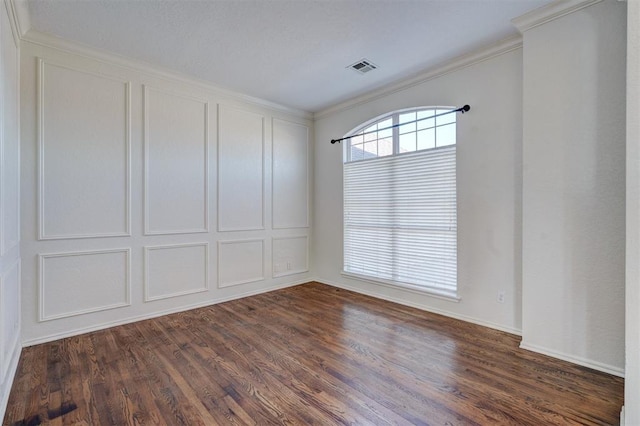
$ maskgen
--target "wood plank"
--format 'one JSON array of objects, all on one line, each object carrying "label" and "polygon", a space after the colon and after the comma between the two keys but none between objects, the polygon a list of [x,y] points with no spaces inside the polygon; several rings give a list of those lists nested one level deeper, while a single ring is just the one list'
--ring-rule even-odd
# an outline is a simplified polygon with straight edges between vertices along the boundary
[{"label": "wood plank", "polygon": [[44,424],[128,425],[149,424],[229,425],[294,424],[508,424],[519,425],[564,424],[596,425],[617,424],[623,400],[623,379],[521,349],[517,336],[316,283],[307,284],[31,347],[23,350],[3,425],[18,425],[39,419]]}]

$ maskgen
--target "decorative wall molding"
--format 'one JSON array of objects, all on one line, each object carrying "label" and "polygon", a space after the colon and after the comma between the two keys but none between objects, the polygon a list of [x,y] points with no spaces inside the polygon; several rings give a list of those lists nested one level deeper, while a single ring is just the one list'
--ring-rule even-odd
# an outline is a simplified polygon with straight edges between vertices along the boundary
[{"label": "decorative wall molding", "polygon": [[18,365],[22,349],[18,336],[16,336],[14,344],[11,351],[11,355],[10,359],[5,361],[7,364],[6,372],[4,377],[0,378],[0,418],[4,418],[5,412],[7,406],[12,383],[14,382],[15,375],[17,372]]},{"label": "decorative wall molding", "polygon": [[[265,257],[264,245],[265,239],[258,238],[256,239],[248,239],[234,240],[218,241],[218,288],[225,288],[265,280],[264,265],[264,255]],[[261,245],[261,255],[260,266],[261,272],[259,276],[250,277],[243,279],[224,282],[222,275],[222,266],[221,255],[224,245],[235,245],[251,243],[254,243],[258,241]]]},{"label": "decorative wall molding", "polygon": [[139,315],[93,325],[70,329],[57,333],[52,333],[42,337],[24,340],[21,347],[26,347],[58,340],[64,338],[101,330],[121,325],[128,324],[172,314],[226,302],[286,288],[304,284],[313,280],[310,279],[303,279],[295,281],[289,281],[272,285],[267,288],[242,292],[223,297],[219,297],[195,303]]},{"label": "decorative wall molding", "polygon": [[[217,232],[246,231],[265,230],[265,206],[266,194],[265,171],[265,119],[264,115],[250,111],[224,105],[220,105],[218,109],[218,114],[217,127],[218,131],[217,146],[217,189],[216,193],[217,197]],[[261,192],[260,225],[251,227],[236,227],[226,226],[222,223],[221,216],[221,201],[220,197],[221,179],[221,154],[220,156],[221,142],[220,130],[222,126],[221,114],[225,111],[233,111],[256,116],[261,119],[262,132],[261,133]]]},{"label": "decorative wall molding", "polygon": [[[131,86],[129,81],[125,81],[106,75],[90,72],[51,61],[38,58],[37,77],[37,130],[38,150],[37,154],[38,172],[37,184],[38,212],[38,240],[55,240],[131,236],[131,124]],[[125,205],[125,232],[76,234],[64,235],[47,235],[44,223],[45,219],[45,201],[46,195],[44,190],[45,182],[45,163],[44,148],[45,140],[44,117],[44,102],[45,88],[44,81],[46,64],[48,65],[124,84],[125,95],[124,116],[125,128]]]},{"label": "decorative wall molding", "polygon": [[[43,322],[107,310],[130,306],[131,302],[131,248],[124,248],[122,249],[92,250],[84,251],[63,252],[42,254],[38,254],[38,259],[39,271],[38,269],[39,316],[38,321]],[[121,302],[100,306],[72,311],[54,315],[46,315],[46,309],[45,291],[46,283],[46,263],[47,259],[90,255],[111,254],[113,253],[122,253],[126,254],[124,284],[124,300]]]},{"label": "decorative wall molding", "polygon": [[[281,237],[272,237],[272,277],[275,278],[279,277],[292,275],[309,272],[309,239],[307,235],[293,235],[295,236]],[[276,271],[276,250],[275,246],[277,241],[298,240],[296,239],[304,240],[305,250],[305,260],[304,267],[300,269],[294,269],[282,271]]]},{"label": "decorative wall molding", "polygon": [[322,118],[342,112],[410,88],[426,82],[480,63],[510,52],[522,48],[522,40],[521,36],[516,36],[499,41],[499,42],[444,62],[428,70],[424,71],[413,77],[408,78],[338,104],[320,111],[313,114],[314,120],[318,120]]},{"label": "decorative wall molding", "polygon": [[[302,124],[285,120],[273,118],[271,127],[272,133],[272,140],[271,173],[272,178],[271,183],[272,202],[271,205],[272,229],[291,229],[308,228],[310,221],[310,192],[309,188],[310,178],[310,169],[309,164],[310,150],[311,146],[309,136],[309,127]],[[306,139],[305,141],[307,153],[306,163],[306,178],[305,182],[306,192],[306,200],[305,204],[306,212],[305,223],[301,224],[277,224],[275,216],[275,169],[274,164],[276,160],[275,158],[276,140],[274,135],[274,131],[277,122],[292,126],[304,128],[306,132]]]},{"label": "decorative wall molding", "polygon": [[143,61],[122,56],[70,41],[34,30],[30,30],[20,38],[24,42],[57,50],[67,53],[108,64],[117,66],[154,77],[186,84],[199,88],[210,93],[215,97],[223,97],[229,100],[264,108],[306,119],[312,119],[312,114],[306,111],[291,108],[269,101],[236,92],[216,86],[210,82],[173,71],[161,70],[157,66]]},{"label": "decorative wall molding", "polygon": [[[18,257],[10,267],[5,270],[0,277],[0,312],[3,316],[0,324],[0,351],[0,383],[3,383],[7,375],[11,362],[11,356],[15,347],[19,345],[21,318],[19,307],[21,302],[20,298],[21,268],[21,261]],[[13,337],[7,342],[7,337],[4,333],[5,321],[10,319],[4,316],[8,313],[3,309],[3,305],[7,297],[6,288],[8,285],[8,276],[15,271],[16,276],[15,289],[18,297],[17,304],[17,317],[13,326],[11,336]],[[6,348],[3,344],[7,343]]]},{"label": "decorative wall molding", "polygon": [[5,0],[5,5],[10,22],[15,45],[19,48],[20,41],[22,37],[31,27],[30,17],[26,0]]},{"label": "decorative wall molding", "polygon": [[557,0],[553,2],[522,15],[511,20],[512,24],[522,33],[531,29],[580,10],[602,1],[603,0]]},{"label": "decorative wall molding", "polygon": [[[177,297],[181,296],[209,291],[209,243],[205,242],[201,243],[196,243],[176,244],[156,246],[144,246],[144,302],[148,302],[153,301]],[[154,296],[151,296],[151,282],[149,278],[150,272],[149,261],[152,251],[178,249],[190,247],[204,247],[204,263],[203,267],[204,279],[204,287],[186,290],[177,292]]]},{"label": "decorative wall molding", "polygon": [[[209,205],[209,146],[210,142],[209,133],[209,102],[206,100],[171,91],[157,89],[148,85],[143,84],[143,116],[144,136],[143,140],[144,160],[144,235],[160,235],[181,234],[204,233],[209,232],[209,218],[210,214]],[[149,182],[149,171],[150,167],[149,160],[150,145],[149,136],[150,132],[149,125],[149,94],[151,91],[170,96],[174,96],[203,104],[204,110],[204,176],[204,228],[173,230],[164,230],[160,229],[154,230],[150,229]]]}]

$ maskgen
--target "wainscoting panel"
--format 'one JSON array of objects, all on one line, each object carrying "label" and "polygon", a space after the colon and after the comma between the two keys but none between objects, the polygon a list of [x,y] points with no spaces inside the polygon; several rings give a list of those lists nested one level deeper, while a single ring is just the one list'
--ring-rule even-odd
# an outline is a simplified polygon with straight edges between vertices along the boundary
[{"label": "wainscoting panel", "polygon": [[222,105],[219,110],[218,171],[218,231],[258,230],[264,228],[264,175],[263,166],[264,144],[264,117],[258,114],[228,107]]},{"label": "wainscoting panel", "polygon": [[306,126],[277,119],[274,119],[272,128],[273,134],[273,155],[272,159],[273,177],[273,228],[300,228],[309,226],[309,130]]},{"label": "wainscoting panel", "polygon": [[290,237],[273,238],[272,244],[273,250],[273,263],[272,267],[273,273],[273,277],[277,277],[307,272],[309,267],[308,264],[309,251],[308,236],[296,236]]},{"label": "wainscoting panel", "polygon": [[263,280],[265,279],[264,268],[264,239],[248,240],[220,241],[218,247],[218,286],[221,288]]},{"label": "wainscoting panel", "polygon": [[162,234],[208,232],[208,102],[162,91],[145,86],[144,91],[145,149],[145,234]]},{"label": "wainscoting panel", "polygon": [[0,353],[0,380],[5,377],[13,349],[20,333],[20,310],[18,304],[20,300],[20,262],[16,261],[0,278],[0,310],[3,314],[3,320],[0,326],[0,333],[2,344],[2,353]]},{"label": "wainscoting panel", "polygon": [[157,246],[145,247],[145,302],[207,291],[208,287],[208,265],[209,261],[208,248],[208,243],[191,243],[189,244],[179,244],[164,246]]},{"label": "wainscoting panel", "polygon": [[39,144],[39,197],[40,201],[39,228],[39,239],[86,238],[108,236],[123,236],[129,234],[129,116],[130,93],[129,83],[39,60],[38,128]]},{"label": "wainscoting panel", "polygon": [[39,281],[40,321],[46,321],[94,312],[126,306],[130,304],[130,249],[115,249],[78,252],[43,254],[39,255],[40,272]]}]

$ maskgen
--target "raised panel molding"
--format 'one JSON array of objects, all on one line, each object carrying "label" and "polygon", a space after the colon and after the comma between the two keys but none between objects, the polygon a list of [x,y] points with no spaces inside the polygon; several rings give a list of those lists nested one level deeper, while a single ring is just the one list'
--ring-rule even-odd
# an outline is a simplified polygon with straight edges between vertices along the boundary
[{"label": "raised panel molding", "polygon": [[[130,153],[130,111],[131,93],[130,82],[108,76],[89,72],[38,58],[37,83],[38,181],[38,240],[50,240],[130,236],[130,217],[131,193],[130,170],[131,166]],[[122,183],[122,193],[117,195],[122,206],[122,212],[111,212],[115,222],[123,222],[117,226],[123,229],[92,232],[88,231],[75,232],[67,230],[60,232],[49,232],[46,227],[47,219],[51,219],[47,210],[47,168],[46,148],[48,130],[45,125],[47,111],[45,107],[47,89],[45,81],[49,67],[76,74],[76,80],[81,77],[93,79],[95,83],[101,80],[106,84],[118,83],[123,96],[122,111],[100,111],[101,121],[106,120],[105,116],[122,122],[123,128],[112,131],[114,135],[119,134],[118,138],[122,138],[122,162],[118,164],[120,170]],[[95,183],[86,180],[86,176],[70,176],[69,170],[64,170],[66,183],[73,182],[77,187],[62,202],[67,203],[65,214],[60,213],[56,216],[67,218],[69,222],[77,221],[81,218],[91,221],[98,217],[106,217],[105,207],[109,209],[112,204],[101,195],[111,192],[103,189],[100,193],[84,186]],[[71,156],[76,155],[72,164],[79,164],[87,169],[82,160],[88,161],[95,165],[105,160],[98,155],[85,153],[79,148],[65,154]],[[89,93],[86,100],[88,105],[76,106],[79,111],[87,112],[85,106],[101,108],[104,104],[96,104]],[[92,198],[79,200],[78,192],[81,188],[87,197],[92,191],[97,193]],[[84,211],[78,211],[72,219],[73,209],[79,210],[78,206],[67,205],[73,200],[84,207]],[[66,126],[73,129],[67,131],[83,139],[82,131],[73,126]],[[72,103],[72,94],[64,93],[65,100]],[[109,179],[103,179],[99,184],[104,184],[112,180],[113,176],[109,174]],[[60,203],[61,192],[55,193],[55,199]],[[57,108],[56,111],[67,110],[70,106],[66,104],[65,108]],[[100,133],[101,129],[92,129],[90,131]],[[80,154],[85,154],[86,158],[79,158]],[[103,88],[103,94],[110,90]],[[61,227],[70,227],[67,223]],[[118,92],[108,93],[112,96]],[[103,142],[104,147],[110,145]],[[56,123],[61,117],[56,117]],[[65,137],[63,143],[69,140]],[[78,144],[81,148],[86,146]]]},{"label": "raised panel molding", "polygon": [[272,122],[272,140],[272,225],[273,229],[308,228],[309,222],[309,128],[303,125],[274,118]]},{"label": "raised panel molding", "polygon": [[224,288],[263,280],[265,279],[264,268],[264,239],[246,239],[244,240],[231,240],[218,242],[218,288]]},{"label": "raised panel molding", "polygon": [[[158,246],[148,246],[144,248],[144,284],[145,290],[144,301],[147,302],[209,291],[209,274],[208,270],[209,258],[209,243],[204,243],[178,244]],[[202,280],[201,285],[181,290],[153,295],[153,281],[150,276],[154,273],[152,265],[152,252],[169,251],[174,251],[173,257],[176,259],[166,259],[157,267],[156,271],[161,271],[160,275],[171,283],[187,283],[198,282],[195,276],[187,276],[194,271],[195,265],[189,265],[176,255],[175,251],[183,251],[193,248],[203,248],[203,257],[201,266]],[[180,276],[175,276],[175,271],[178,267],[183,269],[177,273]],[[170,264],[171,260],[177,260],[179,264],[173,265]],[[170,269],[168,270],[161,270],[162,266]]]},{"label": "raised panel molding", "polygon": [[274,237],[272,240],[272,252],[273,256],[272,263],[272,274],[273,278],[309,272],[309,251],[308,236],[303,235],[298,236],[284,237]]},{"label": "raised panel molding", "polygon": [[[39,322],[54,320],[101,311],[129,306],[131,298],[130,279],[130,248],[118,249],[82,251],[39,254]],[[87,305],[78,309],[57,310],[54,314],[47,311],[53,308],[46,296],[54,297],[52,293],[48,293],[56,283],[50,284],[48,280],[57,278],[49,275],[55,272],[62,281],[57,284],[61,287],[54,292],[69,292],[56,297],[55,303],[67,302],[70,306]],[[114,283],[107,280],[113,277],[115,282],[121,286],[121,300],[115,300],[110,303],[103,304],[84,301],[80,298],[96,297],[100,302],[116,294],[113,289],[104,285],[109,286]],[[124,255],[120,262],[111,260],[110,264],[106,264],[101,268],[96,261],[96,257],[113,255],[115,254]],[[79,259],[83,257],[91,257],[94,264],[83,268]],[[55,261],[64,263],[54,269]],[[114,275],[118,268],[122,275],[118,277]],[[48,268],[54,270],[54,272],[48,272]],[[116,277],[120,282],[116,282]]]},{"label": "raised panel molding", "polygon": [[[0,382],[1,384],[6,376],[11,359],[11,355],[19,340],[20,318],[19,310],[20,302],[20,281],[21,277],[20,266],[20,259],[17,259],[0,277],[0,345]],[[12,317],[7,315],[12,312],[16,315]],[[9,286],[13,286],[13,291],[9,291]],[[10,340],[7,339],[10,335]]]},{"label": "raised panel molding", "polygon": [[[143,85],[144,100],[143,104],[144,114],[144,217],[145,235],[159,235],[197,233],[205,233],[209,231],[209,130],[208,126],[209,116],[209,103],[204,100]],[[187,218],[171,219],[176,222],[184,222],[185,226],[176,225],[168,226],[165,222],[164,227],[153,227],[152,218],[154,211],[152,207],[154,196],[152,192],[154,183],[150,173],[153,167],[152,160],[153,140],[151,140],[152,130],[150,121],[152,106],[151,101],[152,94],[176,98],[176,103],[183,102],[195,102],[202,105],[203,110],[201,112],[203,120],[202,127],[202,158],[198,158],[202,163],[202,208],[200,212],[202,221],[200,226],[190,226],[185,223],[194,217]],[[197,197],[187,197],[189,190],[188,185],[180,185],[180,180],[184,178],[185,170],[192,174],[198,169],[192,164],[185,164],[185,149],[170,148],[168,143],[164,142],[165,151],[169,151],[169,157],[159,159],[160,162],[174,161],[176,165],[182,168],[181,173],[166,174],[166,169],[170,166],[165,163],[165,172],[162,178],[171,178],[170,182],[161,182],[159,190],[163,192],[173,189],[175,199],[169,200],[168,206],[164,206],[166,211],[180,212],[190,214],[198,210],[199,206],[189,206]],[[175,126],[177,120],[172,120],[168,123]],[[183,106],[177,113],[183,112],[187,108]],[[175,205],[180,205],[181,209],[175,209]],[[160,123],[165,123],[169,120],[160,120]],[[176,142],[184,144],[184,139]],[[162,133],[169,133],[166,129]]]},{"label": "raised panel molding", "polygon": [[264,211],[265,196],[264,161],[265,150],[264,145],[264,115],[225,106],[220,106],[218,112],[218,201],[217,205],[218,231],[240,231],[263,230],[265,226]]}]

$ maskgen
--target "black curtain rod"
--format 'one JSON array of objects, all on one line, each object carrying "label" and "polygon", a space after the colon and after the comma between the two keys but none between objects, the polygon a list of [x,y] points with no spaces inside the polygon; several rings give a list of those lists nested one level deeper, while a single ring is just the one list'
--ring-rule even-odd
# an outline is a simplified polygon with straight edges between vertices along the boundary
[{"label": "black curtain rod", "polygon": [[341,141],[349,139],[356,136],[360,136],[395,128],[404,125],[414,123],[425,120],[431,119],[453,113],[460,112],[464,114],[472,108],[468,105],[463,105],[465,106],[435,115],[403,123],[396,124],[388,127],[358,134],[337,139],[332,139],[330,144],[340,143]]}]

